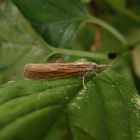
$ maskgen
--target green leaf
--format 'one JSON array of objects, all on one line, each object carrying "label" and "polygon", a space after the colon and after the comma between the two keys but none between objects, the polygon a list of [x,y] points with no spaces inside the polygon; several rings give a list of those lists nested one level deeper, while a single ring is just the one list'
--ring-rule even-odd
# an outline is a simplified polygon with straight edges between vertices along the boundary
[{"label": "green leaf", "polygon": [[24,64],[34,62],[41,62],[46,61],[46,56],[50,54],[52,51],[50,47],[40,38],[32,28],[29,22],[23,17],[15,6],[9,1],[1,1],[0,4],[0,28],[1,26],[0,33],[0,67],[1,75],[9,76],[14,78],[22,74]]},{"label": "green leaf", "polygon": [[0,91],[0,140],[13,140],[17,139],[24,140],[70,140],[74,139],[81,140],[91,140],[95,139],[100,140],[138,140],[140,137],[139,133],[140,123],[140,98],[138,95],[136,90],[131,82],[126,78],[110,70],[106,70],[100,75],[112,81],[112,83],[107,82],[103,80],[98,77],[90,77],[90,79],[86,84],[87,89],[83,89],[82,82],[79,78],[68,78],[55,80],[27,80],[10,83],[1,86]]},{"label": "green leaf", "polygon": [[32,0],[13,0],[13,2],[17,5],[24,15],[28,17],[34,21],[36,21],[42,23],[50,22],[50,23],[58,21],[60,22],[61,20],[64,21],[71,20],[73,21],[74,19],[77,20],[82,18],[86,16],[85,15],[86,12],[83,6],[79,0],[63,0],[59,1],[51,0],[34,0],[34,4],[32,4]]},{"label": "green leaf", "polygon": [[32,4],[32,0],[23,0],[25,1],[19,0],[13,0],[13,2],[17,5],[20,10],[30,21],[33,25],[33,26],[36,30],[47,42],[53,46],[58,47],[67,47],[67,48],[71,47],[77,31],[81,22],[78,20],[80,19],[87,15],[85,8],[79,0],[66,0],[68,1],[63,0],[59,1],[49,0],[39,0],[41,1],[35,0],[34,3],[35,4]]},{"label": "green leaf", "polygon": [[16,7],[16,6],[9,1],[5,0],[5,1],[0,2],[0,24],[1,28],[0,33],[0,42],[5,43],[5,42],[22,45],[22,44],[27,45],[36,45],[36,46],[41,48],[45,47],[49,50],[50,48],[44,42],[36,33],[32,28],[30,24],[23,16]]},{"label": "green leaf", "polygon": [[81,23],[82,22],[76,21],[72,21],[68,22],[62,21],[64,22],[60,21],[62,22],[58,22],[54,23],[56,22],[49,24],[48,23],[41,25],[43,24],[37,24],[33,23],[33,26],[38,33],[51,45],[55,47],[66,48],[71,48],[75,39],[75,38],[77,34],[78,29]]}]

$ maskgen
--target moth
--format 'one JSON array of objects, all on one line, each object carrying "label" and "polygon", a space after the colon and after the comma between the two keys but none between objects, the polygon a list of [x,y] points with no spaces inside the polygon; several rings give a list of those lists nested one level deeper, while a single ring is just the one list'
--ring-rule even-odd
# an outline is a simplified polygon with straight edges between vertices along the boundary
[{"label": "moth", "polygon": [[57,63],[39,64],[26,64],[24,70],[24,75],[26,78],[35,79],[50,79],[66,77],[71,76],[83,76],[87,75],[91,73],[97,73],[105,69],[106,68],[111,66],[112,65],[104,64],[98,64],[91,62],[70,62],[66,63]]},{"label": "moth", "polygon": [[65,77],[72,76],[82,76],[82,81],[84,89],[87,89],[85,85],[85,76],[87,76],[89,74],[93,73],[102,79],[108,82],[110,82],[110,81],[105,79],[99,75],[97,73],[103,70],[108,67],[111,67],[111,65],[105,64],[98,64],[91,62],[75,62],[71,63],[70,62],[66,63],[57,63],[39,64],[26,64],[24,70],[24,75],[26,78],[35,79],[52,79]]}]

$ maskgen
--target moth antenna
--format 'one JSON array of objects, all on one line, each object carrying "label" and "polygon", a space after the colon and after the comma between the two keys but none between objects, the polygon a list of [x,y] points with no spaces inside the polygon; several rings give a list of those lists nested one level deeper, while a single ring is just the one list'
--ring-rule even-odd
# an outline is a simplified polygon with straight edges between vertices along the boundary
[{"label": "moth antenna", "polygon": [[107,82],[111,83],[113,82],[100,76],[98,73],[94,72],[95,75],[101,79]]},{"label": "moth antenna", "polygon": [[108,67],[112,67],[112,65],[108,64],[101,64],[97,65],[97,68],[101,69],[100,68],[102,69],[103,67],[103,69]]}]

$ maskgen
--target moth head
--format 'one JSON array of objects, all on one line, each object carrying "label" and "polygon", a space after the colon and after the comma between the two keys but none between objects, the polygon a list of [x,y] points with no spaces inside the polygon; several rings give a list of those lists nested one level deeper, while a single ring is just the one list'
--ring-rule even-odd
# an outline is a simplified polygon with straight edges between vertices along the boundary
[{"label": "moth head", "polygon": [[104,64],[100,64],[98,65],[97,63],[96,68],[96,72],[98,72],[102,71],[107,68],[110,67],[112,67],[112,65]]}]

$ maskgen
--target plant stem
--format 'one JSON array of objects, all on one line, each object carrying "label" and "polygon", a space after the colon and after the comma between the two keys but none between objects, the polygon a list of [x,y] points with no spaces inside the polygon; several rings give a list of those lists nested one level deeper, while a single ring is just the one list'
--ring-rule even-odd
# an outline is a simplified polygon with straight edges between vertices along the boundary
[{"label": "plant stem", "polygon": [[95,41],[93,45],[91,47],[91,51],[96,51],[101,47],[102,39],[102,30],[101,26],[97,25],[95,25]]},{"label": "plant stem", "polygon": [[71,50],[59,48],[53,48],[53,54],[59,54],[72,55],[84,57],[88,57],[92,58],[99,59],[107,60],[108,59],[106,54],[97,53],[81,51],[77,50]]},{"label": "plant stem", "polygon": [[110,32],[111,33],[115,36],[126,46],[128,42],[127,41],[127,40],[120,32],[110,25],[102,20],[98,18],[91,16],[89,16],[85,21],[85,22],[89,22],[99,25]]}]

